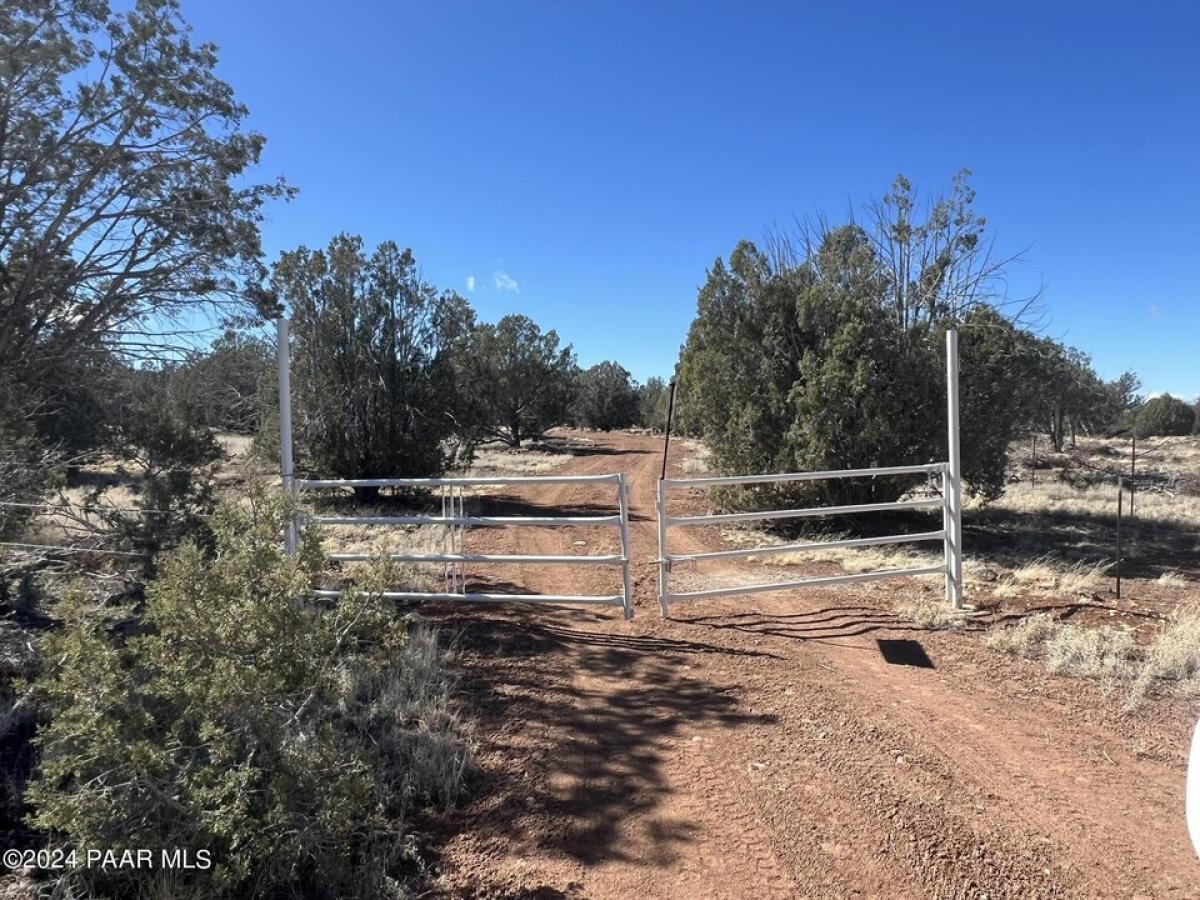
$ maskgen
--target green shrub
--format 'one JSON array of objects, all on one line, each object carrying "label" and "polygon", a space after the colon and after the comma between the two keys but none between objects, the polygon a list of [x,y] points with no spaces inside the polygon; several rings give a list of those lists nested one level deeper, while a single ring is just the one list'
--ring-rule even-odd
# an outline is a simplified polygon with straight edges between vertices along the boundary
[{"label": "green shrub", "polygon": [[638,401],[638,424],[642,427],[661,432],[665,427],[668,411],[670,396],[670,385],[663,379],[653,375],[642,385],[637,387]]},{"label": "green shrub", "polygon": [[[451,292],[440,292],[422,280],[413,253],[385,240],[368,256],[360,237],[342,234],[332,239],[327,250],[298,249],[283,253],[272,269],[271,288],[289,304],[294,323],[292,354],[293,407],[300,469],[343,478],[436,475],[456,463],[464,449],[457,383],[458,357],[473,328],[473,316],[466,301]],[[361,501],[375,498],[379,488],[361,487],[355,490]]]},{"label": "green shrub", "polygon": [[[745,473],[858,468],[942,460],[946,454],[944,331],[949,317],[903,327],[886,304],[886,283],[874,244],[859,228],[848,226],[833,230],[801,265],[778,265],[747,241],[738,245],[727,263],[717,260],[700,292],[697,312],[680,359],[678,405],[681,432],[702,436],[720,472]],[[979,307],[962,315],[962,462],[967,489],[991,498],[1003,492],[1008,446],[1015,436],[1020,413],[1014,359],[1019,341],[1014,327],[990,308]],[[836,503],[894,501],[918,479],[883,476],[875,479],[811,482],[753,491],[740,502],[821,501]]]},{"label": "green shrub", "polygon": [[525,439],[539,439],[548,428],[566,421],[572,403],[577,365],[571,345],[562,346],[555,330],[543,332],[536,322],[524,315],[512,314],[502,318],[495,324],[480,323],[474,330],[472,350],[463,367],[465,378],[461,391],[471,398],[468,420],[475,422],[485,435],[496,438],[519,448]]},{"label": "green shrub", "polygon": [[[32,824],[51,833],[51,839],[75,848],[208,850],[214,866],[192,876],[205,897],[311,896],[374,897],[386,894],[404,850],[404,820],[414,803],[452,803],[459,792],[467,754],[432,634],[409,627],[374,590],[353,591],[328,604],[310,598],[322,557],[315,534],[309,530],[296,557],[281,552],[282,505],[257,496],[247,506],[221,505],[214,519],[214,556],[189,543],[164,563],[160,577],[149,586],[140,630],[126,640],[115,640],[79,597],[65,601],[58,613],[66,625],[45,639],[47,670],[35,684],[51,723],[37,737],[42,753],[39,777],[31,786]],[[153,872],[128,870],[95,877],[86,890],[125,896],[147,888]]]},{"label": "green shrub", "polygon": [[1138,411],[1135,422],[1136,433],[1139,437],[1154,436],[1170,436],[1187,435],[1191,433],[1196,421],[1196,411],[1185,402],[1168,394],[1149,399]]},{"label": "green shrub", "polygon": [[639,413],[639,394],[629,372],[616,362],[604,361],[580,373],[575,401],[574,418],[577,423],[587,428],[608,431],[630,427],[637,421]]}]

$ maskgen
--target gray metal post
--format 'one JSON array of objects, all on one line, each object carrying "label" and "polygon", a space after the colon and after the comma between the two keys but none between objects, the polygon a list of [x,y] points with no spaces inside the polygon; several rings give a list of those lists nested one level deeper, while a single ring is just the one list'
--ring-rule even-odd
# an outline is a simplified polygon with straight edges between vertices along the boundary
[{"label": "gray metal post", "polygon": [[[283,492],[292,498],[295,494],[292,424],[290,373],[289,323],[286,318],[280,317],[276,320],[277,330],[277,354],[281,467]],[[285,549],[289,555],[295,552],[298,541],[296,519],[291,519],[285,530]]]},{"label": "gray metal post", "polygon": [[1129,490],[1130,494],[1129,515],[1131,521],[1134,516],[1134,506],[1136,486],[1136,432],[1132,436],[1131,460]]},{"label": "gray metal post", "polygon": [[631,564],[631,554],[629,530],[629,495],[626,477],[623,473],[619,475],[618,490],[620,517],[620,533],[621,553],[623,558],[622,569],[624,618],[628,620],[634,618],[634,601],[630,568]]},{"label": "gray metal post", "polygon": [[950,534],[949,543],[951,554],[950,570],[951,588],[951,602],[955,609],[963,607],[962,489],[960,448],[958,331],[952,327],[946,334],[947,367],[948,457],[947,478]]},{"label": "gray metal post", "polygon": [[661,615],[665,618],[668,614],[669,566],[667,558],[667,515],[665,481],[661,478],[657,484],[658,549],[658,591]]},{"label": "gray metal post", "polygon": [[950,500],[950,480],[947,467],[943,466],[941,473],[941,481],[943,521],[943,535],[945,578],[945,599],[948,604],[953,604],[955,595],[954,588],[954,561],[952,546],[952,529],[951,525],[952,515]]}]

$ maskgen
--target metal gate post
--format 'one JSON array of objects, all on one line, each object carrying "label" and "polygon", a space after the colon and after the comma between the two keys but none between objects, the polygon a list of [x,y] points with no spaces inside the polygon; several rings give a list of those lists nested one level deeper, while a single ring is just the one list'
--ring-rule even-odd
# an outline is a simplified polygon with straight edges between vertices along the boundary
[{"label": "metal gate post", "polygon": [[[289,321],[283,316],[276,319],[277,331],[277,358],[279,405],[279,417],[282,488],[290,503],[295,496],[290,375]],[[285,529],[285,550],[290,555],[296,551],[298,540],[298,517],[292,516]]]},{"label": "metal gate post", "polygon": [[631,562],[629,531],[629,495],[626,477],[622,472],[618,477],[618,494],[620,518],[620,542],[622,559],[623,603],[624,618],[629,621],[634,615],[634,602],[630,570]]},{"label": "metal gate post", "polygon": [[669,611],[667,596],[669,589],[669,562],[667,558],[667,521],[665,480],[660,478],[657,484],[657,499],[656,503],[658,531],[658,597],[661,615],[667,618]]},{"label": "metal gate post", "polygon": [[951,520],[952,516],[950,501],[950,480],[947,467],[943,466],[941,477],[942,509],[943,513],[943,533],[944,561],[945,601],[953,606],[955,597],[954,584],[954,575]]},{"label": "metal gate post", "polygon": [[946,477],[947,484],[946,499],[948,511],[948,524],[947,547],[949,552],[948,575],[950,594],[949,599],[955,609],[963,607],[962,490],[960,448],[960,425],[958,335],[957,329],[951,327],[946,334],[947,367],[948,457]]}]

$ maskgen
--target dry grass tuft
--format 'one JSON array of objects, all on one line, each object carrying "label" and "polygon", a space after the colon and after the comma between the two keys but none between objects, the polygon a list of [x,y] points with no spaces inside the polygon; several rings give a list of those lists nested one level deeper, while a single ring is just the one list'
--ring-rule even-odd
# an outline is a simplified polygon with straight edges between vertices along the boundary
[{"label": "dry grass tuft", "polygon": [[1033,595],[1044,596],[1079,595],[1092,593],[1099,587],[1109,566],[1107,562],[1089,564],[1082,562],[1066,565],[1052,554],[1046,554],[1014,569],[1002,577],[995,587],[996,596],[1013,597]]},{"label": "dry grass tuft", "polygon": [[1041,649],[1043,645],[1053,634],[1058,624],[1051,614],[1043,612],[1024,617],[1017,624],[993,629],[984,637],[984,643],[993,649],[1015,656],[1028,657],[1036,655]]},{"label": "dry grass tuft", "polygon": [[[1115,517],[1117,498],[1115,484],[1098,484],[1077,487],[1060,480],[1046,478],[1033,487],[1027,482],[1010,484],[1002,496],[989,504],[994,508],[1027,515],[1061,515],[1103,519]],[[1182,527],[1192,527],[1200,518],[1200,497],[1179,494],[1175,495],[1152,491],[1138,491],[1136,505],[1138,520]],[[966,503],[967,508],[983,506],[982,500],[973,500]]]},{"label": "dry grass tuft", "polygon": [[453,700],[454,680],[446,668],[436,632],[425,626],[414,627],[392,664],[381,668],[376,665],[357,665],[341,673],[346,688],[343,713],[365,733],[373,733],[384,760],[393,764],[388,773],[397,796],[428,802],[449,809],[462,793],[464,777],[472,762],[473,725],[461,717]]},{"label": "dry grass tuft", "polygon": [[1096,680],[1108,686],[1118,682],[1129,683],[1126,708],[1134,708],[1145,698],[1155,684],[1164,682],[1189,695],[1200,695],[1200,607],[1178,611],[1148,645],[1141,647],[1130,630],[1114,626],[1092,627],[1059,623],[1050,613],[1039,613],[1024,618],[1016,625],[994,629],[983,639],[986,645],[1001,652],[1028,658],[1041,657],[1051,672]]},{"label": "dry grass tuft", "polygon": [[970,617],[966,612],[954,608],[945,602],[926,599],[912,599],[899,602],[895,605],[896,612],[922,628],[930,630],[964,630],[970,623]]},{"label": "dry grass tuft", "polygon": [[1162,573],[1156,581],[1159,585],[1167,587],[1178,588],[1188,587],[1191,583],[1189,579],[1177,570]]},{"label": "dry grass tuft", "polygon": [[501,444],[487,444],[477,450],[468,475],[481,477],[503,475],[528,475],[545,474],[566,464],[573,458],[570,453],[542,449],[514,448]]},{"label": "dry grass tuft", "polygon": [[1138,645],[1131,632],[1125,628],[1106,626],[1092,628],[1060,623],[1045,644],[1045,659],[1048,670],[1056,674],[1063,674],[1109,682],[1119,679],[1125,680],[1133,676],[1140,653]]},{"label": "dry grass tuft", "polygon": [[1024,618],[1014,625],[994,629],[983,639],[986,645],[1001,652],[1023,657],[1035,656],[1041,649],[1044,643],[1053,633],[1057,624],[1050,613],[1038,613]]},{"label": "dry grass tuft", "polygon": [[1130,705],[1136,705],[1147,693],[1154,682],[1159,681],[1173,682],[1176,688],[1190,694],[1200,693],[1200,609],[1193,607],[1175,612],[1167,624],[1146,649],[1142,666],[1138,672],[1131,690]]},{"label": "dry grass tuft", "polygon": [[709,449],[700,442],[694,440],[686,439],[680,442],[681,447],[687,454],[680,463],[680,468],[683,473],[697,476],[712,474],[711,455]]},{"label": "dry grass tuft", "polygon": [[[874,547],[846,548],[820,548],[808,551],[782,553],[761,558],[765,564],[796,566],[824,563],[838,564],[846,574],[857,574],[881,570],[909,568],[939,564],[943,561],[942,553],[924,552],[899,545],[881,545]],[[752,532],[755,539],[751,541],[748,536],[743,542],[747,545],[763,545],[785,543],[780,538],[765,532]],[[813,542],[838,540],[843,535],[829,534],[808,535],[804,540]],[[936,575],[929,578],[940,578]]]}]

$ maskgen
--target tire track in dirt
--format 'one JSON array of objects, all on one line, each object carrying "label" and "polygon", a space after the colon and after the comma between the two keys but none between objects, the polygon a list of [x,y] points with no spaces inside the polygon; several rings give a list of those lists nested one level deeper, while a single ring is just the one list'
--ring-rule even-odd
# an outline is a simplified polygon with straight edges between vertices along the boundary
[{"label": "tire track in dirt", "polygon": [[[453,896],[707,897],[872,896],[1192,896],[1199,877],[1178,806],[1184,776],[1178,760],[1139,759],[1076,707],[1100,700],[1093,687],[1052,678],[1046,695],[1028,696],[1026,679],[1047,683],[1047,676],[1020,665],[1002,664],[972,636],[916,634],[853,587],[713,600],[673,610],[673,621],[660,621],[656,604],[654,498],[659,461],[657,440],[620,434],[598,436],[599,454],[575,458],[566,470],[582,474],[624,471],[631,479],[632,545],[638,617],[633,623],[585,609],[443,610],[437,613],[463,632],[468,683],[481,702],[482,780],[477,801],[449,821],[439,890]],[[614,537],[597,530],[512,529],[471,535],[472,550],[536,553],[601,552]],[[561,568],[481,573],[487,579],[509,578],[526,589],[558,593],[611,593],[616,573]],[[872,639],[887,636],[919,638],[936,662],[933,670],[886,665]],[[609,500],[590,487],[567,485],[522,492],[513,499],[547,508],[578,508]],[[672,548],[717,549],[720,536],[698,529],[672,532]],[[761,579],[768,570],[740,563],[716,570]]]}]

